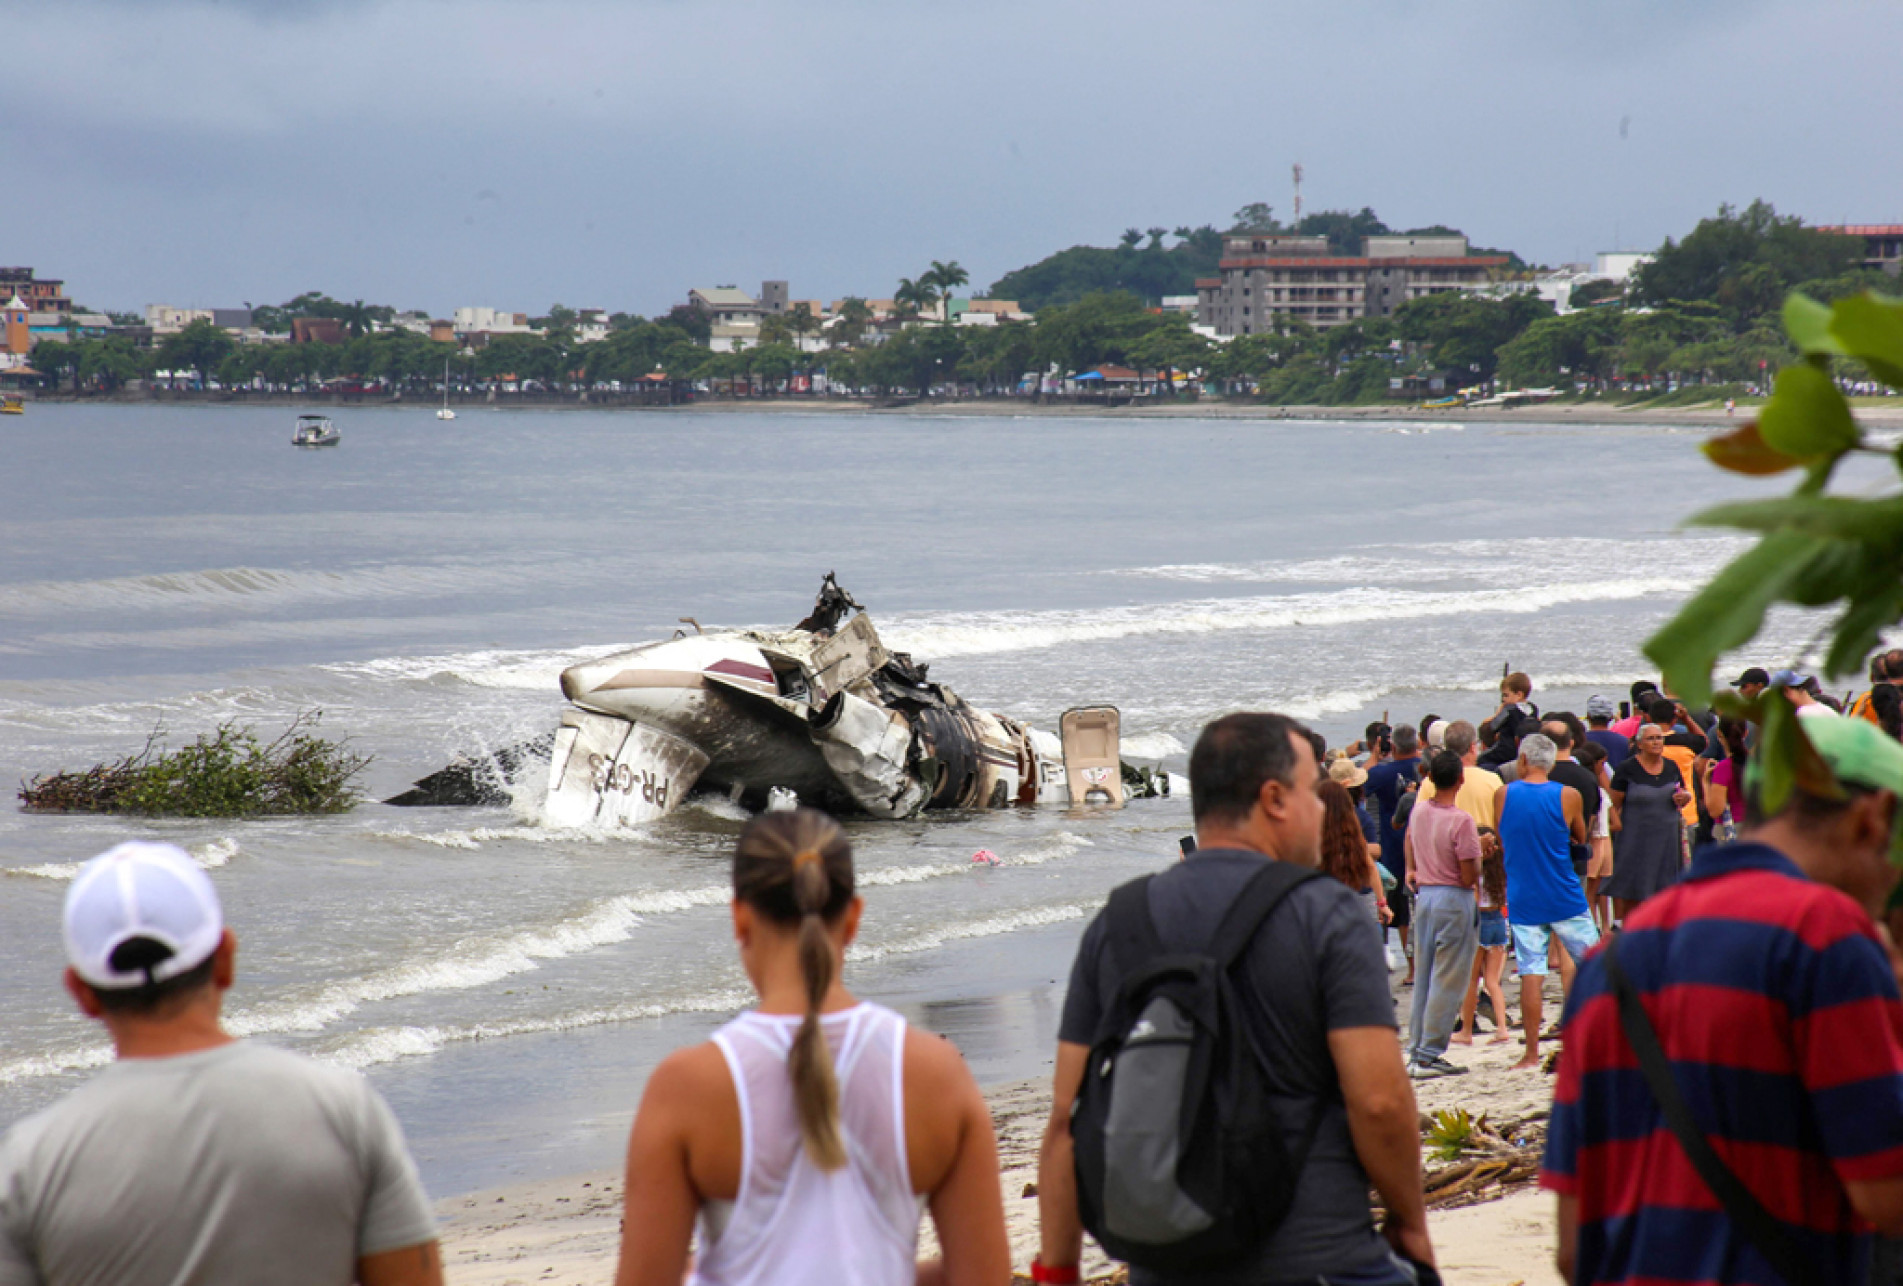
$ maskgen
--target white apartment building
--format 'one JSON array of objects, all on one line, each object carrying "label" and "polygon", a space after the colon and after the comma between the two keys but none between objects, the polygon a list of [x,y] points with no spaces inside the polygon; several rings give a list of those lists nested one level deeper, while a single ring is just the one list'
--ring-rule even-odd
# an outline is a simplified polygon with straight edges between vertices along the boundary
[{"label": "white apartment building", "polygon": [[515,334],[531,333],[527,314],[484,307],[462,307],[455,310],[453,317],[453,328],[458,333]]}]

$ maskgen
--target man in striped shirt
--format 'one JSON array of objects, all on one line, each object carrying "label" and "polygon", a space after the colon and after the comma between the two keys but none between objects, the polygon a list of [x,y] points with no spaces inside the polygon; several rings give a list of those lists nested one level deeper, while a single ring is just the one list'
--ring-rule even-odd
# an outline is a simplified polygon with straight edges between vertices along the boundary
[{"label": "man in striped shirt", "polygon": [[[1872,923],[1898,879],[1888,859],[1903,786],[1903,748],[1862,720],[1816,720],[1804,729],[1848,796],[1832,801],[1794,791],[1783,812],[1767,820],[1758,815],[1758,782],[1748,781],[1748,831],[1741,843],[1701,850],[1686,881],[1650,899],[1628,918],[1617,948],[1620,963],[1640,996],[1691,1115],[1721,1161],[1742,1181],[1821,1281],[1855,1283],[1866,1280],[1870,1230],[1903,1236],[1903,1007],[1893,953]],[[1662,1115],[1623,1030],[1601,951],[1582,967],[1570,998],[1542,1182],[1559,1195],[1559,1263],[1569,1280],[1581,1283],[1777,1283],[1781,1280],[1700,1177]]]}]

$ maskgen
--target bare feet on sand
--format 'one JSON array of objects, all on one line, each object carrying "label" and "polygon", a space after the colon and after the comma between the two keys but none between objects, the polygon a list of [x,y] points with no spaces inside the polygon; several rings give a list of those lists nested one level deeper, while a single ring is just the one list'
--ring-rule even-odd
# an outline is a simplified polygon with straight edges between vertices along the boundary
[{"label": "bare feet on sand", "polygon": [[1508,1044],[1513,1042],[1514,1038],[1512,1034],[1507,1032],[1503,1032],[1495,1036],[1486,1043],[1491,1046]]},{"label": "bare feet on sand", "polygon": [[1523,1058],[1513,1065],[1511,1070],[1537,1069],[1540,1065],[1540,1056],[1538,1050],[1534,1049],[1529,1051]]},{"label": "bare feet on sand", "polygon": [[1472,1037],[1464,1033],[1452,1035],[1449,1041],[1453,1044],[1467,1046],[1471,1046],[1473,1043]]}]

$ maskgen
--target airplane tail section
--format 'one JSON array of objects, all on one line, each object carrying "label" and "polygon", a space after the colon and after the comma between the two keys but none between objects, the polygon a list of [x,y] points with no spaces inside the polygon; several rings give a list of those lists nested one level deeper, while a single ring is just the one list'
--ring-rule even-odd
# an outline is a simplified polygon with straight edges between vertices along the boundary
[{"label": "airplane tail section", "polygon": [[1074,708],[1060,718],[1060,735],[1064,752],[1065,772],[1072,804],[1123,804],[1125,795],[1120,756],[1120,711],[1112,706]]}]

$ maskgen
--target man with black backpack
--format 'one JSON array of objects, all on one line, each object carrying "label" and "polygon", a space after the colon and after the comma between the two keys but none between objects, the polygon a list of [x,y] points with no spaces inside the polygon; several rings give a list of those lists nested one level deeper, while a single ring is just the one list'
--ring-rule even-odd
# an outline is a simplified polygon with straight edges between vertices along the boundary
[{"label": "man with black backpack", "polygon": [[[1130,1263],[1134,1286],[1189,1282],[1236,1286],[1342,1282],[1362,1286],[1404,1286],[1436,1280],[1424,1208],[1415,1099],[1403,1065],[1379,935],[1364,907],[1341,882],[1318,877],[1321,819],[1318,766],[1307,730],[1280,714],[1234,714],[1205,727],[1190,757],[1190,775],[1198,848],[1183,863],[1118,889],[1083,936],[1060,1024],[1052,1109],[1040,1159],[1041,1254],[1031,1267],[1035,1282],[1074,1283],[1085,1228],[1111,1254]],[[1389,1215],[1377,1233],[1367,1199],[1371,1182]]]}]

